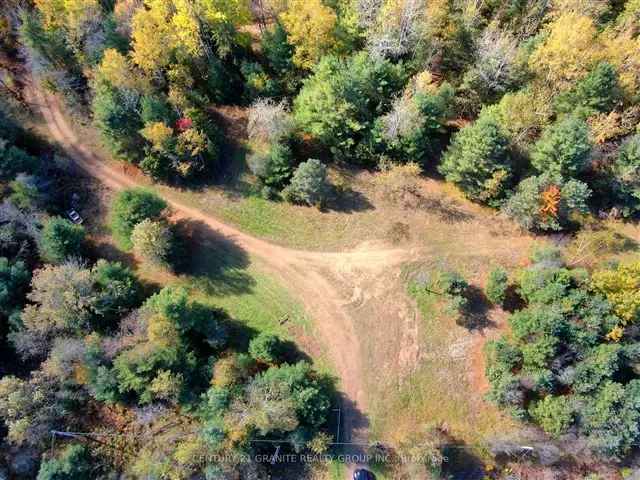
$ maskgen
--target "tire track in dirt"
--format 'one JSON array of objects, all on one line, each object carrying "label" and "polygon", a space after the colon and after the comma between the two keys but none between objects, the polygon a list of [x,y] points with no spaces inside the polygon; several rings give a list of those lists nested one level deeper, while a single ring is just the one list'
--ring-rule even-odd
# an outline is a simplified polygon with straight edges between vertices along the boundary
[{"label": "tire track in dirt", "polygon": [[[364,245],[352,251],[342,252],[314,252],[291,249],[276,245],[244,233],[199,210],[165,196],[165,199],[177,216],[200,221],[219,233],[255,258],[282,282],[303,304],[314,321],[314,327],[319,334],[339,377],[342,397],[341,441],[366,443],[368,437],[365,416],[367,409],[366,398],[362,383],[363,361],[360,344],[353,320],[345,306],[348,302],[350,294],[345,288],[337,288],[325,273],[345,265],[356,266],[381,271],[406,260],[411,252],[400,249],[386,249],[370,245]],[[58,100],[31,84],[28,89],[52,136],[83,171],[99,180],[110,189],[118,190],[145,185],[132,177],[112,167],[80,140],[63,115]],[[345,449],[351,453],[361,453],[359,447]],[[349,478],[355,466],[350,465],[347,474]]]}]

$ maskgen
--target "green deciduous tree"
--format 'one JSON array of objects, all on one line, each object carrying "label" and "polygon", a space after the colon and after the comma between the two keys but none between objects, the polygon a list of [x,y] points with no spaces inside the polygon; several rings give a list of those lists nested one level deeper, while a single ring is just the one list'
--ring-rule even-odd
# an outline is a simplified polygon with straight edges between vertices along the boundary
[{"label": "green deciduous tree", "polygon": [[616,269],[598,271],[593,274],[592,281],[594,289],[604,295],[613,307],[616,314],[622,321],[623,326],[637,321],[640,314],[640,263],[636,263],[622,264],[618,265]]},{"label": "green deciduous tree", "polygon": [[155,265],[163,267],[169,266],[173,247],[173,235],[169,226],[165,222],[146,219],[134,226],[131,236],[131,241],[133,245],[133,250],[144,259]]}]

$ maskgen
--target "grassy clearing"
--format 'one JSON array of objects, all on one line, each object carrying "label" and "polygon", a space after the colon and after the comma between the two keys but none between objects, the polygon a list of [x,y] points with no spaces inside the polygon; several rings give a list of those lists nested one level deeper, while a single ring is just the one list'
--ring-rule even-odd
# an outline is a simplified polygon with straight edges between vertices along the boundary
[{"label": "grassy clearing", "polygon": [[471,371],[482,367],[478,362],[477,354],[485,340],[479,333],[471,333],[456,324],[455,320],[447,311],[447,300],[440,296],[421,289],[412,289],[412,295],[420,312],[419,337],[423,352],[420,363],[413,373],[407,376],[397,389],[387,391],[383,402],[379,401],[374,404],[372,428],[373,436],[401,441],[405,432],[415,431],[422,426],[442,426],[449,432],[451,441],[469,447],[468,451],[481,459],[487,457],[484,442],[488,439],[513,431],[518,426],[514,421],[500,413],[498,409],[483,400],[483,394],[474,383]]},{"label": "grassy clearing", "polygon": [[185,265],[185,272],[177,275],[138,261],[132,253],[122,251],[117,245],[106,224],[109,214],[108,207],[113,193],[102,188],[94,181],[87,178],[85,186],[93,206],[86,225],[96,247],[96,253],[101,257],[126,263],[149,285],[151,290],[167,285],[175,285],[187,288],[193,298],[204,303],[224,310],[231,318],[243,327],[234,333],[243,337],[233,339],[240,344],[245,343],[257,332],[266,331],[277,335],[284,340],[294,342],[309,355],[316,369],[324,373],[332,374],[333,370],[323,350],[314,340],[313,324],[300,302],[293,298],[280,282],[262,269],[259,262],[250,257],[233,243],[217,234],[206,226],[197,222],[180,221],[178,227],[191,238],[188,250],[188,260]]},{"label": "grassy clearing", "polygon": [[163,285],[171,284],[187,288],[194,299],[211,306],[223,309],[236,322],[243,327],[235,331],[234,343],[245,344],[257,333],[265,331],[277,335],[284,340],[293,342],[308,354],[315,368],[322,373],[333,374],[333,369],[323,351],[314,341],[313,324],[300,303],[274,278],[263,271],[258,264],[247,259],[247,265],[228,264],[230,253],[211,250],[211,246],[205,246],[197,242],[190,256],[200,265],[188,274],[175,276],[161,270],[143,265],[138,268],[138,272],[145,280]]}]

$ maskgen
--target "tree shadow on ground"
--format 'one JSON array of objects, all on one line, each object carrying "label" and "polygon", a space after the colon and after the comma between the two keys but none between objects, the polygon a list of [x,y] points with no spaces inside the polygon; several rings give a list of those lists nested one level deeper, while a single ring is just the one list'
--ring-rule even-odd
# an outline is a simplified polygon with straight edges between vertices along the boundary
[{"label": "tree shadow on ground", "polygon": [[[225,321],[225,325],[229,334],[229,345],[234,351],[247,352],[251,341],[260,334],[260,331],[230,317],[226,317]],[[279,355],[280,363],[286,363],[293,364],[302,361],[312,363],[311,357],[301,350],[298,347],[294,342],[280,338],[280,353]]]},{"label": "tree shadow on ground", "polygon": [[482,334],[486,328],[495,328],[495,323],[489,319],[487,314],[491,307],[491,304],[481,289],[474,285],[469,285],[465,295],[467,303],[459,318],[458,324],[464,327],[470,331],[478,331]]},{"label": "tree shadow on ground", "polygon": [[370,426],[369,419],[351,398],[347,397],[343,392],[337,392],[335,397],[337,401],[335,408],[336,415],[330,425],[334,443],[332,452],[338,455],[343,455],[347,464],[367,464],[367,456],[370,452],[369,444],[361,437],[360,432],[367,432]]},{"label": "tree shadow on ground", "polygon": [[505,298],[503,302],[503,309],[508,312],[511,313],[522,309],[526,306],[526,302],[522,298],[518,292],[518,286],[514,284],[509,284],[505,292]]},{"label": "tree shadow on ground", "polygon": [[251,292],[255,284],[255,280],[245,271],[250,262],[247,252],[236,244],[232,239],[211,228],[203,222],[194,220],[185,219],[176,222],[175,229],[183,244],[180,264],[177,270],[178,274],[190,276],[196,286],[209,295],[230,295],[247,293]]},{"label": "tree shadow on ground", "polygon": [[417,206],[421,209],[437,215],[440,220],[446,223],[459,223],[471,220],[473,216],[459,207],[455,202],[450,199],[419,195],[417,202]]},{"label": "tree shadow on ground", "polygon": [[454,437],[450,434],[446,434],[446,444],[442,447],[441,451],[446,460],[443,464],[443,478],[449,478],[457,480],[480,480],[484,479],[486,474],[483,462],[478,457],[469,446],[463,441]]},{"label": "tree shadow on ground", "polygon": [[111,243],[105,242],[92,243],[88,249],[89,257],[94,259],[102,258],[112,262],[119,262],[134,269],[137,264],[137,261],[132,253],[123,251]]},{"label": "tree shadow on ground", "polygon": [[360,192],[349,188],[336,189],[337,190],[329,199],[324,206],[323,210],[330,210],[345,213],[356,213],[375,209],[374,205],[370,202],[366,196]]}]

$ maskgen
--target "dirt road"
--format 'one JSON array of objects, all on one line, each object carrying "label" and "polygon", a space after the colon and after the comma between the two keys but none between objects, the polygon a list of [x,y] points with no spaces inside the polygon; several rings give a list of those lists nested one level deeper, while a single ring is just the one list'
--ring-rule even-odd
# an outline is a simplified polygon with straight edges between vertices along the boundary
[{"label": "dirt road", "polygon": [[[278,246],[246,234],[198,210],[167,197],[165,199],[177,215],[196,220],[204,223],[233,242],[280,279],[287,288],[302,302],[314,321],[314,325],[340,378],[340,389],[343,396],[342,409],[341,442],[366,443],[367,433],[364,418],[367,408],[362,379],[364,364],[360,342],[347,306],[353,296],[353,291],[343,284],[339,286],[331,280],[343,270],[358,270],[371,273],[380,272],[407,259],[410,252],[400,249],[390,249],[364,245],[352,251],[331,253],[301,251]],[[70,157],[87,173],[114,190],[139,186],[136,179],[113,167],[84,144],[74,131],[62,113],[57,99],[37,88],[30,87],[29,91],[52,136]],[[360,453],[357,445],[346,449],[348,453]],[[348,476],[355,466],[350,465]]]}]

